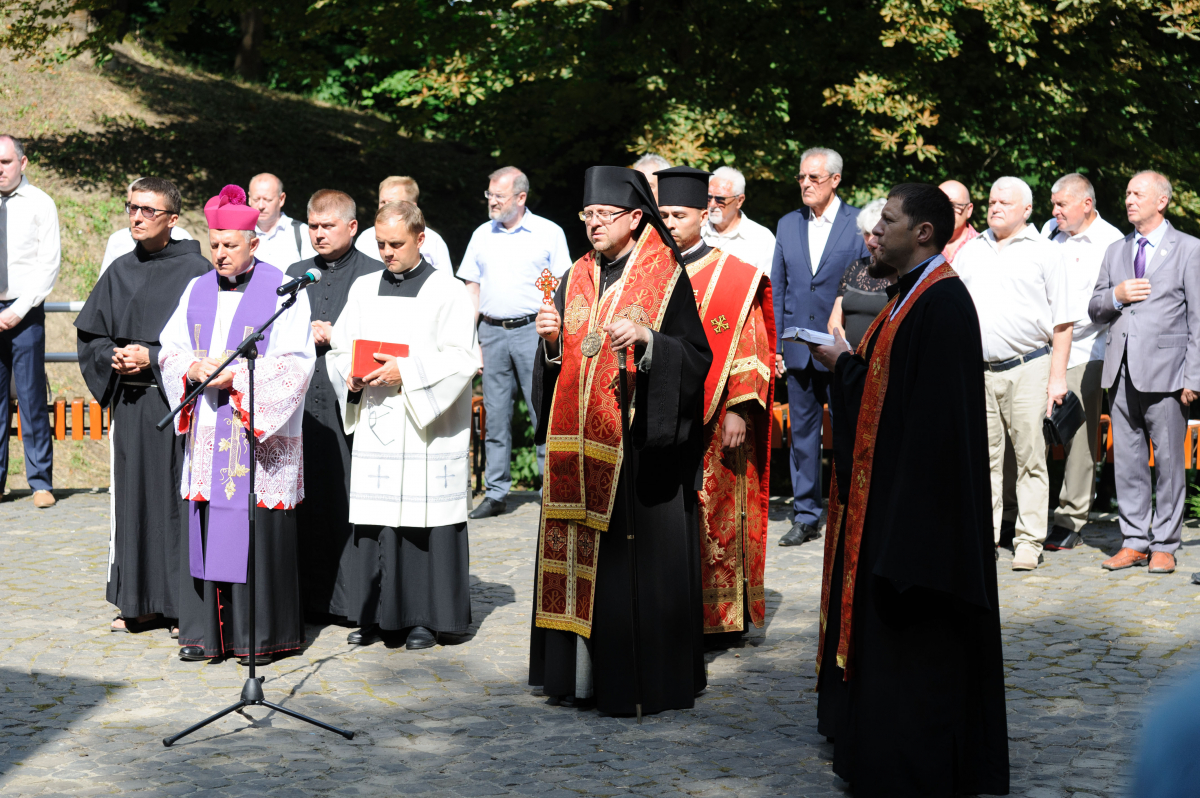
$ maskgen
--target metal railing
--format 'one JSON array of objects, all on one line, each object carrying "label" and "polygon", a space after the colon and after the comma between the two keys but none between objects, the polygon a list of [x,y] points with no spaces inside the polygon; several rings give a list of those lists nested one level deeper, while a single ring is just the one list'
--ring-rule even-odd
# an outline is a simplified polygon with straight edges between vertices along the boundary
[{"label": "metal railing", "polygon": [[[65,312],[77,313],[81,311],[85,303],[84,301],[71,301],[69,302],[45,302],[43,306],[46,313]],[[46,352],[45,357],[45,363],[78,363],[78,352]]]}]

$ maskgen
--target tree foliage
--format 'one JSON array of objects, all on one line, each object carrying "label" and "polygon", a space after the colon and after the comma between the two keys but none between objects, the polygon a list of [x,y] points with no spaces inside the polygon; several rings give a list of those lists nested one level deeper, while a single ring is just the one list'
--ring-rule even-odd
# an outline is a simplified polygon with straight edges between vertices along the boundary
[{"label": "tree foliage", "polygon": [[[1194,232],[1200,227],[1200,160],[1194,142],[1200,129],[1200,0],[765,0],[461,0],[453,4],[428,0],[282,0],[262,9],[261,79],[271,85],[341,103],[371,107],[397,121],[408,133],[461,142],[526,168],[552,214],[565,220],[576,206],[583,168],[594,163],[627,163],[643,151],[698,166],[736,165],[756,181],[750,206],[758,216],[775,216],[797,203],[792,180],[803,148],[830,145],[844,153],[848,196],[862,200],[901,180],[963,179],[980,200],[993,179],[1007,173],[1028,179],[1043,203],[1054,178],[1068,171],[1084,171],[1096,182],[1106,217],[1120,222],[1124,183],[1139,168],[1159,168],[1177,183],[1176,217]],[[128,0],[0,0],[10,20],[0,44],[25,56],[60,59],[88,50],[102,55],[117,40],[133,32],[182,57],[232,65],[242,34],[239,23],[256,4],[242,0]],[[91,23],[71,48],[48,52],[48,44],[71,14],[88,13]]]}]

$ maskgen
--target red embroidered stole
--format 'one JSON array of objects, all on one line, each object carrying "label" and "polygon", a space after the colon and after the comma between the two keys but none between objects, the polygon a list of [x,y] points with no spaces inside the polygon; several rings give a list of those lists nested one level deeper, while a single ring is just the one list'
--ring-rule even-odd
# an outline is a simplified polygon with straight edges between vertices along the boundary
[{"label": "red embroidered stole", "polygon": [[[550,411],[539,539],[540,564],[536,600],[536,625],[590,636],[599,536],[609,525],[623,457],[620,409],[615,392],[619,369],[616,356],[606,340],[597,355],[587,359],[581,352],[582,341],[590,331],[600,332],[615,318],[624,317],[657,331],[681,271],[670,248],[663,244],[654,228],[648,225],[631,253],[622,277],[597,298],[600,270],[594,251],[576,262],[569,273],[561,341],[562,363]],[[633,392],[635,381],[628,373],[625,385]]]},{"label": "red embroidered stole", "polygon": [[770,282],[754,267],[717,249],[687,267],[713,358],[705,389],[705,448],[702,486],[699,496],[702,509],[700,520],[703,618],[704,633],[743,631],[747,600],[750,620],[760,628],[766,619],[764,582],[770,470],[770,425],[766,413],[747,413],[747,440],[737,450],[727,451],[720,445],[727,408],[743,402],[759,402],[770,408],[773,394],[771,371],[774,359],[775,331]]},{"label": "red embroidered stole", "polygon": [[[825,643],[832,579],[839,537],[844,535],[842,587],[837,665],[844,670],[844,679],[849,681],[850,673],[854,588],[870,487],[876,440],[890,373],[891,350],[896,333],[907,314],[926,290],[941,280],[958,277],[950,265],[944,262],[915,287],[894,319],[889,318],[896,301],[894,296],[876,318],[860,342],[857,353],[865,357],[870,339],[882,327],[871,357],[857,422],[850,487],[847,506],[840,503],[836,472],[831,486],[822,585],[817,668],[820,672]],[[844,534],[842,530],[843,517],[845,522]]]}]

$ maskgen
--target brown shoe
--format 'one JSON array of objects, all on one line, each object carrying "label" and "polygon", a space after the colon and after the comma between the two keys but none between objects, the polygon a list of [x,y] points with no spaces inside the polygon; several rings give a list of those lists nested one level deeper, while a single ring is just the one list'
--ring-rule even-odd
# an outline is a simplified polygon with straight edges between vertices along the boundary
[{"label": "brown shoe", "polygon": [[36,508],[43,509],[51,507],[55,505],[56,501],[51,492],[46,490],[38,490],[33,493],[33,503]]},{"label": "brown shoe", "polygon": [[1145,566],[1149,560],[1149,556],[1144,552],[1139,552],[1130,548],[1124,547],[1119,550],[1117,554],[1102,563],[1102,567],[1111,571],[1121,570],[1136,566]]},{"label": "brown shoe", "polygon": [[1165,552],[1152,552],[1149,559],[1149,573],[1160,574],[1168,574],[1174,572],[1176,566],[1176,562],[1173,554]]}]

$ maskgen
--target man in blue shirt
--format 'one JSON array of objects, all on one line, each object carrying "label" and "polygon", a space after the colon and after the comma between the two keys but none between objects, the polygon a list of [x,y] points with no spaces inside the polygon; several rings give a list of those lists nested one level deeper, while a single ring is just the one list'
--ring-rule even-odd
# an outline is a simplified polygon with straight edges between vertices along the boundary
[{"label": "man in blue shirt", "polygon": [[[524,395],[532,424],[536,427],[536,409],[532,399],[533,366],[539,340],[533,322],[542,303],[544,293],[534,284],[546,268],[558,279],[572,266],[563,231],[558,225],[526,209],[529,186],[528,177],[517,168],[509,166],[492,173],[486,195],[490,220],[475,230],[456,276],[464,280],[476,304],[483,361],[483,399],[487,417],[485,499],[468,515],[472,520],[498,515],[506,509],[506,498],[511,486],[511,419],[518,386]],[[538,446],[538,469],[541,474],[544,461],[544,446]]]},{"label": "man in blue shirt", "polygon": [[[804,207],[783,217],[778,224],[771,276],[777,336],[790,326],[825,331],[843,274],[849,264],[870,254],[856,226],[859,209],[841,202],[836,192],[841,179],[842,158],[836,151],[817,147],[803,153],[798,176]],[[793,487],[793,527],[780,539],[780,546],[796,545],[820,537],[818,526],[822,508],[822,439],[823,405],[828,402],[830,373],[812,358],[806,344],[777,340],[776,376],[787,377],[791,439],[790,469]]]}]

